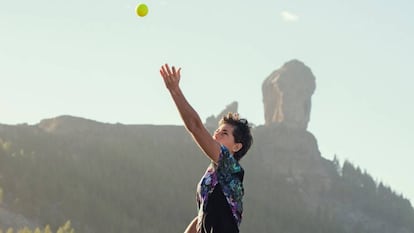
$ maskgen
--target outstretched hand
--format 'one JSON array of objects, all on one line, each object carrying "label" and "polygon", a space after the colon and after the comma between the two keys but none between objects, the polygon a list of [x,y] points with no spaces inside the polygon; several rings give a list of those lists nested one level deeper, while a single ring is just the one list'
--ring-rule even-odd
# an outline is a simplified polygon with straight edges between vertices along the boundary
[{"label": "outstretched hand", "polygon": [[217,163],[219,158],[220,150],[220,146],[218,142],[213,139],[211,135],[208,131],[204,126],[198,114],[187,101],[179,86],[181,68],[176,69],[173,65],[171,69],[168,64],[163,64],[165,65],[161,66],[160,73],[164,80],[166,86],[169,91],[176,106],[178,110],[186,128],[193,137],[196,142],[205,154],[213,161]]},{"label": "outstretched hand", "polygon": [[175,67],[176,66],[172,66],[171,70],[168,64],[166,64],[162,66],[160,70],[160,73],[164,80],[165,86],[166,84],[167,89],[172,90],[173,90],[179,87],[180,75],[181,68],[180,67],[177,71]]}]

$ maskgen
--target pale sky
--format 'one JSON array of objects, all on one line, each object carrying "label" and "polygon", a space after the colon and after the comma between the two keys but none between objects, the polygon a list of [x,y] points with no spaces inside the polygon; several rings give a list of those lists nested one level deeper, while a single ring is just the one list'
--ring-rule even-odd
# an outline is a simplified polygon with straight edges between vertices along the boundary
[{"label": "pale sky", "polygon": [[37,123],[43,119],[66,114],[104,122],[130,124],[183,125],[158,72],[160,66],[165,62],[182,67],[182,88],[188,99],[203,119],[218,113],[233,101],[239,101],[239,113],[258,126],[264,123],[261,84],[270,73],[292,59],[299,59],[311,68],[316,78],[317,87],[312,99],[311,119],[308,130],[316,136],[323,157],[331,159],[336,153],[341,161],[347,159],[410,200],[414,202],[413,146],[414,116],[412,100],[414,100],[412,69],[414,58],[414,4],[412,0],[317,0],[311,1],[297,0],[273,1],[213,0],[207,1],[187,0],[165,1],[143,0],[149,7],[148,15],[142,18],[135,16],[135,8],[139,1],[127,0],[36,0],[0,0],[0,124]]}]

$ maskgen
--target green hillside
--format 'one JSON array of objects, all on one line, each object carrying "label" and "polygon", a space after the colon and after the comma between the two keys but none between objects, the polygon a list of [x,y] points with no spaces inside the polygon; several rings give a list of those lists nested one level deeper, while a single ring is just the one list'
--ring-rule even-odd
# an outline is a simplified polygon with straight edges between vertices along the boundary
[{"label": "green hillside", "polygon": [[[98,233],[141,232],[148,233],[171,232],[182,232],[192,218],[196,215],[195,188],[209,162],[201,153],[182,126],[127,125],[117,124],[107,124],[66,116],[53,121],[44,121],[37,125],[0,125],[0,180],[2,207],[20,214],[42,226],[49,224],[54,230],[68,220],[77,233]],[[376,183],[370,175],[348,162],[341,164],[320,158],[323,167],[329,175],[330,186],[321,190],[313,179],[297,179],[288,172],[280,173],[273,171],[265,161],[273,158],[261,150],[270,129],[259,127],[254,129],[255,143],[242,164],[246,170],[245,187],[246,191],[244,220],[241,228],[242,232],[274,232],[297,233],[301,232],[340,233],[345,232],[414,233],[414,211],[409,201],[382,184]]]}]

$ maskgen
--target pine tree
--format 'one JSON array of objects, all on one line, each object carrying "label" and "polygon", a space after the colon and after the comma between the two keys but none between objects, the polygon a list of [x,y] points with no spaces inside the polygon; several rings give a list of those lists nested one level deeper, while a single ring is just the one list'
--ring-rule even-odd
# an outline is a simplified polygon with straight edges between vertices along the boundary
[{"label": "pine tree", "polygon": [[44,233],[52,233],[51,229],[49,225],[46,225],[45,230],[44,228]]},{"label": "pine tree", "polygon": [[32,232],[29,228],[25,227],[22,229],[18,230],[18,233],[32,233]]},{"label": "pine tree", "polygon": [[334,167],[336,171],[339,175],[342,175],[342,171],[339,159],[335,153],[332,163],[333,162]]},{"label": "pine tree", "polygon": [[74,233],[74,228],[73,230],[71,226],[71,222],[69,219],[61,228],[60,226],[57,232],[58,233]]}]

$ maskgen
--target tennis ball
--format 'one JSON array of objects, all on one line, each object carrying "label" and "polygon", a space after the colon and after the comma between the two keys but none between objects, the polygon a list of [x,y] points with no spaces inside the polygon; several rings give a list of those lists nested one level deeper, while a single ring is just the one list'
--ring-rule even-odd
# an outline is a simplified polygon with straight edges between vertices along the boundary
[{"label": "tennis ball", "polygon": [[148,8],[146,4],[138,4],[136,8],[136,14],[141,17],[143,17],[147,15],[148,13]]}]

